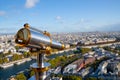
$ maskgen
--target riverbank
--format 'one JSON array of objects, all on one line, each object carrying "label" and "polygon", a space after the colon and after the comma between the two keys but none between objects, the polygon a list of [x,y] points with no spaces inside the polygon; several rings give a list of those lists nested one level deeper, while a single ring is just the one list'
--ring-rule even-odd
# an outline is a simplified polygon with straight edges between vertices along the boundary
[{"label": "riverbank", "polygon": [[12,66],[16,64],[17,65],[24,63],[24,62],[32,60],[31,58],[25,58],[20,60],[9,62],[10,63],[0,64],[0,68],[6,69],[7,68]]},{"label": "riverbank", "polygon": [[6,80],[11,77],[11,76],[16,75],[21,72],[26,71],[26,69],[29,69],[31,64],[35,63],[36,61],[37,60],[33,59],[32,60],[24,62],[24,63],[17,65],[16,64],[12,66],[5,69],[1,68],[0,69],[0,80]]}]

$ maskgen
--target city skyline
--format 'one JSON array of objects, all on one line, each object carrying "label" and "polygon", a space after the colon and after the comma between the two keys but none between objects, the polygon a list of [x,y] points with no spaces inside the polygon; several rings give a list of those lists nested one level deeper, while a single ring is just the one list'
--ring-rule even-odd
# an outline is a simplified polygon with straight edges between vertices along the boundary
[{"label": "city skyline", "polygon": [[112,0],[83,0],[48,0],[50,1],[44,0],[16,0],[12,1],[6,0],[1,0],[0,3],[0,27],[1,33],[14,32],[15,32],[22,27],[24,23],[29,23],[31,26],[42,30],[46,30],[50,32],[79,32],[98,31],[119,31],[120,29],[120,18],[119,13],[120,15],[120,10],[119,0],[114,1]]}]

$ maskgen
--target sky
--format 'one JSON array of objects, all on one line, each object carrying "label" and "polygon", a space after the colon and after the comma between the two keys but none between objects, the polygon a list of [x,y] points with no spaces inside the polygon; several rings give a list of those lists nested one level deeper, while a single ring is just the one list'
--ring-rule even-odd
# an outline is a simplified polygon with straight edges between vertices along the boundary
[{"label": "sky", "polygon": [[26,23],[30,23],[28,24],[33,27],[41,30],[45,30],[49,32],[82,32],[101,31],[120,31],[120,0],[0,0],[0,33],[11,33],[16,32],[20,29],[24,27],[22,26]]}]

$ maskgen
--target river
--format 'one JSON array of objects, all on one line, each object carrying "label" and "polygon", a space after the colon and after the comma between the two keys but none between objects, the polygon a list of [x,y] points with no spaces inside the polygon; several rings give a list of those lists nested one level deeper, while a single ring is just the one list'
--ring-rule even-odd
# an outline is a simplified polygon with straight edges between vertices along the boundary
[{"label": "river", "polygon": [[[37,60],[30,60],[32,61],[28,61],[19,65],[15,65],[5,69],[0,68],[0,80],[5,80],[9,78],[10,76],[15,75],[19,72],[21,71],[25,71],[23,70],[27,69],[31,67],[29,66]],[[64,53],[65,52],[57,54],[53,54],[47,57],[48,59],[52,59],[56,57],[64,55],[69,55],[74,53],[71,51],[66,52]]]},{"label": "river", "polygon": [[30,68],[30,65],[36,61],[34,60],[30,60],[32,61],[28,61],[19,65],[15,65],[5,69],[0,68],[0,80],[7,80],[10,76],[15,75],[19,72],[21,71],[25,71],[23,70]]}]

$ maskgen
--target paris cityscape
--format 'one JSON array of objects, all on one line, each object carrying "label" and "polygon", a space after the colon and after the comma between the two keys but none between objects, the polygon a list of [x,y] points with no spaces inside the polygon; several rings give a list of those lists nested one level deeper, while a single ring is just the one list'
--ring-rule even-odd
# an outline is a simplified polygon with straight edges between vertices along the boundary
[{"label": "paris cityscape", "polygon": [[[74,76],[78,77],[78,80],[83,79],[89,80],[90,78],[95,80],[99,79],[100,80],[108,80],[106,79],[113,80],[119,80],[120,76],[120,32],[80,32],[78,33],[53,33],[52,36],[54,40],[60,41],[65,44],[66,49],[64,50],[59,51],[55,50],[54,49],[50,56],[46,56],[47,60],[47,61],[51,63],[50,69],[47,72],[47,76],[49,76],[50,80],[61,80],[63,77],[63,80],[68,78],[65,76]],[[1,35],[0,38],[0,65],[1,69],[11,71],[11,67],[17,67],[23,64],[25,65],[29,63],[30,62],[35,62],[36,56],[29,52],[31,51],[27,48],[22,48],[17,46],[14,40],[15,35],[11,34],[12,35],[7,34],[5,35]],[[7,74],[4,71],[0,73],[1,74],[0,77],[1,80],[5,79],[9,79],[13,80],[14,77],[19,78],[19,76],[17,75],[24,74],[25,79],[28,79],[35,73],[28,67],[33,63],[29,64],[27,69],[23,70],[18,70],[18,72],[14,74],[5,75],[3,74]]]},{"label": "paris cityscape", "polygon": [[14,1],[6,0],[1,0],[0,3],[0,80],[120,80],[120,18],[119,13],[120,15],[120,10],[119,0],[61,0],[12,0]]}]

